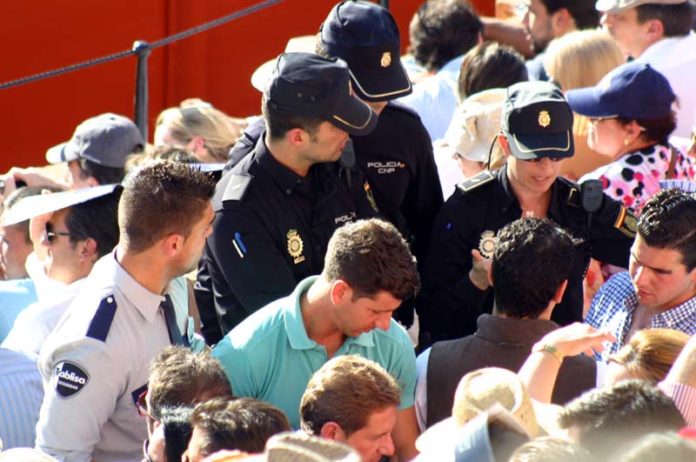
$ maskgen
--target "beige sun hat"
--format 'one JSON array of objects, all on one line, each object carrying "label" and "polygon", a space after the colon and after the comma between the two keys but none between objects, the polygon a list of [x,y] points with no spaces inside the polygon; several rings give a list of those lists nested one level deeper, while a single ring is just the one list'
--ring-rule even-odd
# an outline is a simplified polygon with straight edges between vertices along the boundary
[{"label": "beige sun hat", "polygon": [[[265,89],[267,83],[270,79],[277,60],[277,56],[260,65],[253,73],[251,77],[251,85],[257,90],[263,92]],[[284,52],[303,52],[314,53],[316,44],[316,35],[304,35],[290,38],[287,43]]]},{"label": "beige sun hat", "polygon": [[300,432],[289,432],[272,436],[266,444],[265,454],[267,462],[328,462],[332,461],[349,462],[360,462],[361,458],[354,449],[347,445],[339,442],[305,434]]},{"label": "beige sun hat", "polygon": [[459,105],[447,130],[444,138],[447,144],[457,153],[465,159],[486,163],[492,142],[500,132],[502,107],[506,97],[506,89],[497,88],[483,91],[472,95],[467,98]]},{"label": "beige sun hat", "polygon": [[469,422],[483,413],[489,413],[489,420],[493,418],[502,422],[512,429],[525,434],[531,439],[544,434],[538,423],[532,401],[519,377],[514,372],[501,368],[491,367],[476,370],[465,375],[460,381],[456,390],[452,412],[452,416],[432,426],[417,438],[416,446],[420,452],[427,452],[438,451],[455,441],[457,432]]}]

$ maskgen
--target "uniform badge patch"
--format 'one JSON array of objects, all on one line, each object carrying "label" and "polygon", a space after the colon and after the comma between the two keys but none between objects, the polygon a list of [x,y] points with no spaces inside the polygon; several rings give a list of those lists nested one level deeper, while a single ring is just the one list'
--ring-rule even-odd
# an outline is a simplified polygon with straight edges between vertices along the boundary
[{"label": "uniform badge patch", "polygon": [[496,233],[490,230],[486,230],[481,234],[479,244],[479,251],[482,256],[488,259],[492,258],[494,253],[496,241]]},{"label": "uniform badge patch", "polygon": [[53,384],[57,393],[63,397],[69,397],[77,393],[86,385],[89,380],[89,376],[86,371],[79,366],[71,362],[63,361],[56,365],[53,374]]},{"label": "uniform badge patch", "polygon": [[303,242],[297,231],[298,230],[290,229],[287,234],[287,248],[289,255],[295,260],[293,260],[295,264],[299,264],[305,260],[305,257],[302,255],[304,247]]},{"label": "uniform badge patch", "polygon": [[384,52],[381,57],[380,63],[381,67],[385,68],[389,66],[390,65],[392,60],[391,53],[389,52]]},{"label": "uniform badge patch", "polygon": [[545,128],[549,126],[551,122],[551,118],[549,112],[544,110],[545,111],[540,111],[538,118],[538,123],[541,127]]},{"label": "uniform badge patch", "polygon": [[637,220],[633,214],[628,211],[625,207],[621,207],[621,209],[614,225],[614,227],[627,236],[632,238],[635,237],[637,230]]}]

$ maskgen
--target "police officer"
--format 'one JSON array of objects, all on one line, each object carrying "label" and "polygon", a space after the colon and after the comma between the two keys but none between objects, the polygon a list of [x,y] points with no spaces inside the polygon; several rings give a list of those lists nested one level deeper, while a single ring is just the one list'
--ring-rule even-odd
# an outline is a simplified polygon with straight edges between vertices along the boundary
[{"label": "police officer", "polygon": [[[308,53],[285,53],[278,58],[273,76],[264,93],[262,107],[266,129],[253,151],[222,178],[216,190],[216,215],[213,232],[206,245],[205,271],[212,284],[215,307],[224,334],[260,307],[291,292],[301,279],[321,272],[327,244],[334,230],[347,222],[376,215],[362,187],[350,189],[338,177],[335,164],[349,139],[349,134],[359,136],[372,132],[377,121],[376,113],[350,93],[349,72],[345,62]],[[208,326],[204,333],[209,343],[215,343],[221,334]]]},{"label": "police officer", "polygon": [[43,346],[38,364],[43,379],[45,394],[37,427],[36,443],[38,448],[62,461],[106,461],[141,460],[142,444],[147,435],[146,421],[138,412],[136,404],[146,390],[150,361],[168,344],[186,344],[192,330],[186,303],[187,287],[181,276],[195,268],[211,228],[213,209],[210,201],[214,192],[214,184],[207,175],[183,164],[157,163],[143,168],[126,181],[119,205],[120,240],[115,250],[97,261],[79,293]]},{"label": "police officer", "polygon": [[[443,203],[442,191],[434,159],[431,140],[418,115],[411,109],[393,100],[411,93],[412,87],[400,59],[400,40],[398,27],[388,10],[371,2],[348,0],[335,5],[324,22],[318,35],[317,50],[319,54],[345,59],[350,69],[353,91],[380,115],[375,131],[366,136],[353,139],[356,160],[371,187],[376,204],[382,216],[394,224],[411,245],[413,252],[421,266],[425,258],[433,222]],[[413,320],[413,308],[403,307],[394,314],[403,324],[410,325]]]},{"label": "police officer", "polygon": [[[410,244],[413,252],[422,268],[434,219],[443,203],[442,191],[434,159],[431,140],[417,113],[394,100],[412,92],[412,87],[400,59],[400,39],[398,27],[388,10],[370,2],[349,0],[335,5],[324,22],[317,37],[317,52],[324,57],[336,57],[345,60],[350,69],[353,92],[379,115],[377,126],[369,135],[352,138],[352,150],[344,154],[342,161],[350,167],[352,158],[366,178],[377,208],[382,216],[394,224]],[[261,132],[260,124],[254,124],[247,129],[239,142],[232,148],[231,157],[238,161]],[[394,314],[403,324],[410,325],[413,321],[412,303],[407,303]],[[360,181],[360,176],[355,175],[354,181]]]},{"label": "police officer", "polygon": [[476,320],[482,312],[491,312],[492,294],[487,274],[497,231],[507,223],[524,216],[548,217],[572,234],[576,250],[573,266],[564,297],[553,313],[553,320],[561,324],[582,320],[583,295],[582,281],[591,257],[625,268],[628,263],[629,251],[635,231],[635,218],[621,205],[602,193],[595,183],[581,187],[558,176],[562,159],[572,156],[574,152],[572,132],[573,115],[560,90],[548,82],[524,82],[510,86],[503,108],[501,134],[497,137],[507,160],[507,164],[496,173],[486,171],[460,184],[454,194],[447,200],[434,225],[431,250],[427,259],[423,280],[423,289],[416,306],[421,320],[421,347],[436,341],[471,335],[476,329]]}]

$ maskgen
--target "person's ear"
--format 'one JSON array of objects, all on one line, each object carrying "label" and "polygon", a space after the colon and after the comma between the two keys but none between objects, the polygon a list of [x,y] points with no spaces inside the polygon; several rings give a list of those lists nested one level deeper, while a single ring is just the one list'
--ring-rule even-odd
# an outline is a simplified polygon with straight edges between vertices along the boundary
[{"label": "person's ear", "polygon": [[331,421],[324,424],[321,429],[319,436],[326,439],[340,441],[342,442],[346,440],[345,434],[338,423]]},{"label": "person's ear", "polygon": [[96,241],[92,238],[88,238],[81,242],[80,258],[86,260],[94,262],[98,259],[97,245]]},{"label": "person's ear", "polygon": [[197,135],[193,137],[189,143],[193,152],[196,152],[205,147],[205,141],[203,137]]},{"label": "person's ear", "polygon": [[656,19],[652,19],[647,21],[644,25],[645,31],[650,43],[653,43],[664,38],[664,26],[661,20]]},{"label": "person's ear", "polygon": [[559,286],[554,295],[552,300],[556,303],[560,303],[562,299],[568,285],[568,281],[566,278]]},{"label": "person's ear", "polygon": [[285,137],[286,140],[293,146],[298,147],[302,147],[306,143],[309,138],[309,134],[304,130],[300,128],[294,128],[287,131]]},{"label": "person's ear", "polygon": [[183,247],[185,238],[179,234],[173,233],[164,238],[161,245],[164,253],[169,257],[175,257],[180,251]]},{"label": "person's ear", "polygon": [[550,16],[552,33],[554,38],[560,37],[564,35],[568,32],[576,28],[575,21],[572,16],[566,8],[562,8],[557,11]]},{"label": "person's ear", "polygon": [[499,133],[498,136],[498,144],[500,145],[503,155],[504,159],[508,160],[507,159],[511,154],[510,149],[509,142],[507,138],[503,133]]},{"label": "person's ear", "polygon": [[331,300],[334,305],[339,305],[345,300],[352,297],[352,290],[350,286],[344,281],[339,279],[334,281],[331,285],[330,294]]}]

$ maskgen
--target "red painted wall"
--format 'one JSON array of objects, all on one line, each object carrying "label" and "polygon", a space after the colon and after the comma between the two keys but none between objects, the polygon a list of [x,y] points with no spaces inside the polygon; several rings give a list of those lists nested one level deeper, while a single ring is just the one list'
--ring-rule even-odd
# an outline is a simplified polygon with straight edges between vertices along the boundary
[{"label": "red painted wall", "polygon": [[[101,0],[97,2],[89,0],[23,0],[4,4],[4,24],[0,31],[3,64],[0,68],[0,83],[131,48],[135,40],[153,41],[257,3],[259,0]],[[149,99],[150,138],[152,134],[152,122],[163,108],[176,105],[186,97],[198,97],[207,100],[231,115],[243,116],[259,112],[260,95],[249,83],[250,75],[258,65],[282,52],[289,37],[314,33],[335,2],[331,0],[285,0],[268,9],[201,34],[153,51],[149,59]],[[133,117],[136,63],[134,56],[122,60],[5,90],[0,90],[0,128],[0,172],[14,166],[42,165],[46,148],[68,139],[77,124],[88,117],[104,112],[114,112]],[[422,0],[390,0],[390,7],[400,27],[405,49],[409,20]],[[477,0],[481,13],[492,14],[494,0]]]}]

